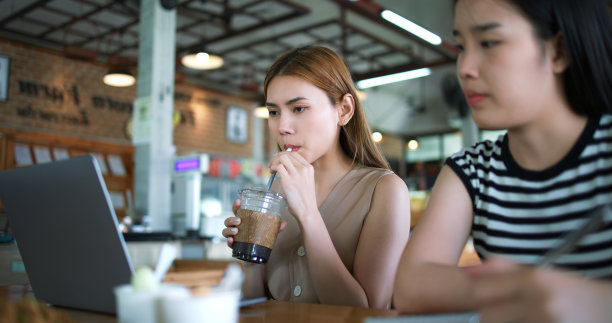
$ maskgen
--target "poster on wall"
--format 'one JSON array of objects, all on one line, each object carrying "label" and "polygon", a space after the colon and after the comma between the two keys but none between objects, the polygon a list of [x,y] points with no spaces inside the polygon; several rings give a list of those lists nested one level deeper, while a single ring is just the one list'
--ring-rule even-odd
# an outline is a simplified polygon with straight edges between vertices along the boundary
[{"label": "poster on wall", "polygon": [[120,156],[112,154],[107,157],[111,172],[113,175],[122,177],[126,176],[126,170],[124,166],[123,162]]},{"label": "poster on wall", "polygon": [[226,123],[226,136],[227,140],[231,142],[242,143],[246,143],[248,138],[248,112],[246,109],[237,107],[230,106],[227,110]]},{"label": "poster on wall", "polygon": [[51,155],[48,147],[40,146],[36,146],[34,147],[33,148],[34,152],[34,156],[37,164],[52,162]]},{"label": "poster on wall", "polygon": [[69,154],[67,150],[63,148],[53,148],[53,154],[54,160],[58,161],[61,160],[68,159],[70,158]]},{"label": "poster on wall", "polygon": [[5,55],[0,54],[0,102],[6,102],[8,99],[9,84],[10,66],[10,57]]},{"label": "poster on wall", "polygon": [[151,109],[152,101],[151,97],[142,97],[144,98],[139,98],[134,101],[132,120],[132,129],[131,133],[132,137],[132,143],[135,144],[148,143],[150,140],[150,131],[152,119],[151,113]]},{"label": "poster on wall", "polygon": [[15,144],[14,146],[14,150],[15,162],[17,166],[23,166],[32,165],[33,163],[33,158],[30,149],[28,145],[20,144]]}]

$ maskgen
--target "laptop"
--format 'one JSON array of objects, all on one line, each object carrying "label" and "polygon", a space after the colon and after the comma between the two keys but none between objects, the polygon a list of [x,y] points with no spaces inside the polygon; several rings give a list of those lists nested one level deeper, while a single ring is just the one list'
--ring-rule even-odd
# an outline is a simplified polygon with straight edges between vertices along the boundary
[{"label": "laptop", "polygon": [[95,157],[90,154],[65,160],[8,170],[0,172],[0,199],[3,204],[35,296],[39,300],[57,306],[114,314],[116,310],[113,288],[118,285],[129,283],[133,269],[104,180]]}]

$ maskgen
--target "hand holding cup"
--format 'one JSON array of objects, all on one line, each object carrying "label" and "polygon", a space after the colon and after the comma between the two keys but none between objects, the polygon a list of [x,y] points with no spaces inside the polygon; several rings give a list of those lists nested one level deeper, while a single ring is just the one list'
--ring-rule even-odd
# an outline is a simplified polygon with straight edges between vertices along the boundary
[{"label": "hand holding cup", "polygon": [[[235,236],[239,231],[238,227],[242,221],[239,217],[235,216],[234,217],[229,217],[225,219],[224,224],[226,228],[222,230],[222,235],[227,239],[227,243],[228,247],[232,248]],[[241,204],[241,200],[236,200],[233,202],[232,209],[234,215],[236,215]],[[286,222],[282,221],[278,232],[281,232],[286,228]]]},{"label": "hand holding cup", "polygon": [[240,201],[235,201],[233,205],[233,211],[237,217],[231,217],[225,220],[226,228],[221,232],[228,240],[228,245],[233,249],[232,256],[238,259],[261,264],[266,263],[270,254],[277,236],[284,226],[281,217],[287,206],[286,200],[282,195],[258,189],[246,188],[239,190]]}]

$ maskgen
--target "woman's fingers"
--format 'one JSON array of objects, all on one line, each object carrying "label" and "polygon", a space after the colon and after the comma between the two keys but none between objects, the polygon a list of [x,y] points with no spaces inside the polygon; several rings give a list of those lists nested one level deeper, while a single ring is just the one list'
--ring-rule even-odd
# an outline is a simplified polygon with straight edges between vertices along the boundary
[{"label": "woman's fingers", "polygon": [[271,160],[268,165],[271,170],[275,172],[280,165],[284,165],[286,168],[290,165],[310,165],[299,153],[295,152],[289,152],[283,151],[285,152],[280,152],[275,156]]},{"label": "woman's fingers", "polygon": [[238,228],[234,227],[229,227],[222,230],[222,235],[226,238],[228,238],[234,236],[238,233]]},{"label": "woman's fingers", "polygon": [[[231,248],[232,248],[233,242],[233,236],[234,236],[238,233],[238,229],[236,226],[240,224],[241,220],[239,217],[229,217],[224,220],[224,224],[226,228],[222,230],[222,234],[226,239],[227,237],[227,245]],[[234,202],[234,205],[236,205],[236,202]]]},{"label": "woman's fingers", "polygon": [[241,204],[241,200],[235,200],[232,205],[232,210],[234,214],[237,214],[238,209],[239,209]]},{"label": "woman's fingers", "polygon": [[229,217],[224,220],[224,225],[227,227],[232,227],[237,226],[241,223],[241,219],[238,217]]},{"label": "woman's fingers", "polygon": [[309,213],[309,210],[316,209],[316,198],[314,182],[314,167],[298,152],[280,152],[270,161],[269,166],[272,172],[276,173],[280,176],[279,180],[288,203],[289,211],[293,216],[299,219],[305,214]]},{"label": "woman's fingers", "polygon": [[300,154],[296,153],[283,152],[282,154],[275,157],[270,161],[269,167],[273,173],[283,173],[287,174],[291,176],[303,176],[308,174],[310,168],[313,166],[305,160]]},{"label": "woman's fingers", "polygon": [[228,227],[222,230],[222,234],[226,239],[227,237],[227,245],[231,248],[232,248],[234,239],[233,236],[235,236],[238,232],[238,228],[234,227]]}]

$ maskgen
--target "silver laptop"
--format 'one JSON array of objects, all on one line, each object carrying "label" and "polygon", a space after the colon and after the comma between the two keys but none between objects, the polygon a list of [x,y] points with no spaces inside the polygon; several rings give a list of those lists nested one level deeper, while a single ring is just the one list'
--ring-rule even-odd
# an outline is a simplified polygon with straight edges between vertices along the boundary
[{"label": "silver laptop", "polygon": [[116,309],[113,286],[129,283],[133,270],[122,234],[118,229],[118,224],[105,183],[95,158],[91,154],[60,161],[13,169],[0,172],[0,199],[3,204],[35,296],[39,300],[53,305],[115,314]]}]

